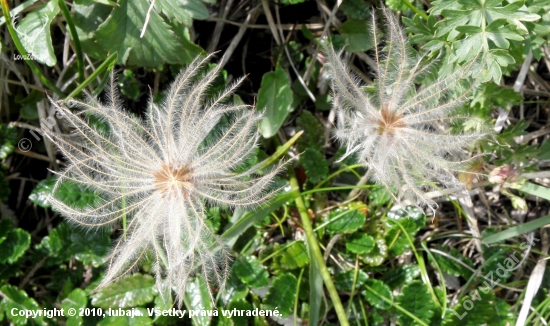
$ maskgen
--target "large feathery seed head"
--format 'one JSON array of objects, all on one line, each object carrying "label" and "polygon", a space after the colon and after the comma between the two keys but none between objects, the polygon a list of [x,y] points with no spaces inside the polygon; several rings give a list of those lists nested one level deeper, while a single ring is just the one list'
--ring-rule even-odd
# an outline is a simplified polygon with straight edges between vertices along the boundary
[{"label": "large feathery seed head", "polygon": [[[477,81],[468,79],[477,59],[448,75],[438,78],[423,88],[418,88],[416,83],[429,72],[434,64],[426,64],[426,55],[413,55],[396,18],[385,9],[387,37],[381,51],[378,46],[381,42],[373,15],[373,27],[375,74],[375,90],[365,90],[359,78],[348,68],[341,55],[330,46],[325,49],[330,73],[334,104],[338,117],[335,136],[347,148],[344,157],[353,154],[368,168],[375,182],[384,185],[399,204],[405,200],[416,206],[435,208],[435,203],[426,194],[426,190],[441,187],[464,187],[454,175],[458,172],[464,172],[469,159],[462,159],[465,149],[486,135],[479,132],[449,134],[450,125],[458,118],[453,115],[453,110],[462,105]],[[453,97],[453,92],[467,84],[458,97]]]},{"label": "large feathery seed head", "polygon": [[[206,205],[253,208],[265,202],[276,190],[270,188],[273,178],[282,169],[282,164],[268,171],[260,171],[258,164],[243,171],[242,167],[258,145],[259,135],[257,129],[262,114],[247,105],[233,105],[227,99],[239,85],[240,79],[216,96],[206,96],[219,71],[218,67],[202,76],[198,75],[209,58],[198,58],[179,74],[160,103],[149,102],[146,116],[143,120],[123,111],[113,76],[105,105],[92,98],[86,102],[72,101],[73,107],[79,110],[75,113],[58,103],[54,103],[73,133],[69,135],[56,132],[43,125],[44,132],[66,158],[68,166],[60,172],[51,201],[54,208],[76,224],[92,228],[119,223],[123,218],[127,219],[125,235],[120,237],[109,258],[107,271],[100,288],[135,270],[142,259],[154,260],[158,288],[172,288],[180,305],[184,296],[186,285],[197,269],[208,283],[222,288],[229,269],[230,257],[225,244],[206,224]],[[98,199],[95,205],[79,208],[57,199],[54,194],[63,182],[72,182],[97,194]],[[108,132],[99,131],[90,125],[89,115],[107,126]],[[216,127],[224,115],[229,116],[229,123],[223,128]]]}]

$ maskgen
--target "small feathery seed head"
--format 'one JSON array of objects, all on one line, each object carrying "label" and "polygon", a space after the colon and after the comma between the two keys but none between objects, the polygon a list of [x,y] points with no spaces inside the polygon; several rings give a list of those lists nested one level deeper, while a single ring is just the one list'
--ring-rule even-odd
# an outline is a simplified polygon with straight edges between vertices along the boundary
[{"label": "small feathery seed head", "polygon": [[415,84],[433,66],[425,63],[426,54],[419,57],[412,55],[407,41],[395,17],[385,9],[387,35],[383,50],[378,49],[379,36],[373,14],[373,23],[375,86],[376,91],[365,91],[358,77],[348,68],[341,55],[330,46],[325,47],[333,96],[333,105],[336,109],[338,120],[335,136],[346,148],[346,156],[353,154],[368,168],[374,181],[385,186],[397,202],[405,200],[419,207],[435,207],[434,201],[426,196],[426,190],[437,186],[462,188],[463,186],[455,176],[456,172],[463,172],[471,159],[462,159],[463,152],[486,134],[479,132],[450,134],[451,121],[456,119],[451,112],[463,103],[476,82],[470,81],[469,88],[464,90],[458,97],[452,98],[452,94],[458,86],[467,81],[476,59],[446,76],[441,77],[419,90]]}]

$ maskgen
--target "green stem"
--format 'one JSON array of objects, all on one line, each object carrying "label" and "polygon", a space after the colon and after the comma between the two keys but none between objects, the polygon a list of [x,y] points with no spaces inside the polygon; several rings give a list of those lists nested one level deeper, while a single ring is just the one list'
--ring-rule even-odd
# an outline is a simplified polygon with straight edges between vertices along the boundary
[{"label": "green stem", "polygon": [[364,164],[353,164],[355,165],[346,166],[333,173],[316,185],[313,189],[317,189],[329,181],[333,178],[346,171],[352,170],[356,168],[364,167]]},{"label": "green stem", "polygon": [[290,184],[293,190],[299,194],[295,199],[295,202],[300,215],[308,244],[316,262],[319,267],[321,275],[335,309],[340,325],[345,326],[349,326],[345,311],[339,296],[325,262],[314,233],[304,201],[302,197],[299,193],[299,184],[293,169],[289,165],[288,170]]},{"label": "green stem", "polygon": [[78,75],[78,82],[81,83],[84,81],[84,64],[82,51],[81,46],[77,32],[69,10],[64,0],[59,0],[58,2],[65,18],[69,29],[70,35],[74,43],[77,63]]},{"label": "green stem", "polygon": [[414,12],[419,15],[427,21],[429,17],[427,17],[429,16],[417,8],[408,0],[402,0],[404,4],[408,7]]},{"label": "green stem", "polygon": [[335,191],[342,190],[363,189],[369,189],[377,187],[377,185],[365,185],[363,186],[350,186],[332,187],[313,189],[306,191],[303,192],[302,195],[306,195],[319,192]]},{"label": "green stem", "polygon": [[114,64],[117,59],[118,53],[114,52],[94,71],[92,73],[86,80],[75,88],[64,100],[65,101],[66,101],[76,96],[84,88],[90,83],[100,74]]},{"label": "green stem", "polygon": [[[23,57],[27,57],[28,53],[23,46],[13,26],[13,22],[10,15],[10,10],[8,5],[7,0],[1,0],[1,5],[3,14],[5,18],[7,27],[15,46],[19,52]],[[66,95],[42,74],[42,73],[32,60],[24,60],[33,72],[41,81],[45,86],[62,98]]]}]

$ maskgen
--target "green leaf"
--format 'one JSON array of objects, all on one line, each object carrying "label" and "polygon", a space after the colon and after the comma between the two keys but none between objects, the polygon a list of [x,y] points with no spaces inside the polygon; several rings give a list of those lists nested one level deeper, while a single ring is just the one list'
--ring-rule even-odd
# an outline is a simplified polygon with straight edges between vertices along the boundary
[{"label": "green leaf", "polygon": [[292,269],[301,268],[310,263],[310,261],[305,244],[301,241],[297,241],[284,250],[280,259],[280,264],[283,269]]},{"label": "green leaf", "polygon": [[[5,264],[5,263],[12,264],[18,260],[26,251],[30,245],[30,234],[26,231],[20,228],[16,228],[11,230],[6,236],[5,240],[0,243],[0,263]],[[7,220],[10,221],[10,225],[12,220]]]},{"label": "green leaf", "polygon": [[212,317],[201,313],[202,310],[207,311],[212,311],[212,302],[210,297],[208,285],[202,277],[197,277],[187,285],[186,294],[186,306],[189,311],[194,311],[192,318],[194,325],[206,326],[210,325],[210,322]]},{"label": "green leaf", "polygon": [[122,74],[118,78],[117,83],[120,90],[122,94],[131,99],[137,101],[139,97],[140,93],[139,87],[139,83],[135,77],[133,71],[129,69],[125,69]]},{"label": "green leaf", "polygon": [[[99,196],[93,192],[85,189],[82,189],[80,185],[70,181],[63,181],[57,188],[52,195],[58,200],[62,201],[67,205],[74,208],[81,208],[92,207],[101,201]],[[37,191],[41,193],[36,195],[37,203],[39,203],[48,207],[50,206],[49,202],[43,200],[48,190],[52,191],[53,187],[49,187],[50,183],[49,181],[45,181]]]},{"label": "green leaf", "polygon": [[228,306],[230,302],[238,300],[245,299],[248,294],[248,286],[241,281],[236,274],[234,269],[232,269],[226,282],[225,286],[224,291],[221,296],[221,298],[225,306]]},{"label": "green leaf", "polygon": [[[493,290],[486,291],[487,295],[482,291],[476,290],[464,297],[460,300],[459,304],[451,308],[447,314],[444,324],[449,326],[454,325],[470,326],[487,324],[492,322],[497,317],[491,314],[490,312],[494,311],[495,297]],[[475,296],[474,300],[471,296]]]},{"label": "green leaf", "polygon": [[518,185],[518,186],[514,188],[517,189],[525,193],[539,197],[550,201],[550,188],[545,187],[534,184],[530,182],[525,182],[525,183]]},{"label": "green leaf", "polygon": [[[363,295],[370,305],[379,309],[386,310],[392,306],[388,303],[379,297],[381,296],[393,302],[393,297],[389,287],[380,280],[372,279],[368,279],[365,283],[366,289]],[[373,291],[369,290],[372,289]]]},{"label": "green leaf", "polygon": [[372,236],[368,235],[364,233],[354,233],[346,242],[346,250],[352,253],[361,255],[369,253],[373,250],[375,246],[375,242]]},{"label": "green leaf", "polygon": [[257,108],[260,110],[265,110],[265,114],[262,119],[260,125],[260,132],[264,138],[268,138],[274,136],[282,125],[288,115],[292,110],[293,94],[290,82],[286,74],[283,69],[278,68],[274,71],[263,74],[261,85],[258,94]]},{"label": "green leaf", "polygon": [[155,283],[154,278],[150,275],[137,273],[121,279],[115,283],[112,283],[91,295],[92,299],[91,303],[93,306],[106,309],[109,308],[129,308],[139,306],[153,301],[155,293]]},{"label": "green leaf", "polygon": [[6,239],[12,230],[13,221],[11,219],[7,218],[5,219],[0,219],[0,244],[2,244]]},{"label": "green leaf", "polygon": [[297,280],[295,276],[288,273],[280,275],[274,279],[272,284],[269,288],[268,292],[264,300],[265,308],[267,310],[273,310],[278,309],[279,313],[284,317],[291,315],[293,313],[294,303],[296,298],[297,284]]},{"label": "green leaf", "polygon": [[349,19],[360,20],[367,20],[371,19],[370,7],[365,0],[343,0],[339,8]]},{"label": "green leaf", "polygon": [[32,202],[37,205],[43,208],[47,208],[51,206],[49,202],[49,198],[52,193],[57,178],[54,176],[46,179],[41,180],[35,187],[32,191],[28,198]]},{"label": "green leaf", "polygon": [[[355,275],[355,270],[351,269],[347,271],[339,273],[335,276],[334,281],[336,288],[341,291],[345,291],[349,292],[352,291]],[[357,277],[356,281],[355,290],[361,288],[365,283],[368,278],[368,274],[359,269],[357,272]]]},{"label": "green leaf", "polygon": [[[398,224],[392,223],[387,226],[392,227],[388,232],[385,238],[387,243],[390,245],[390,253],[395,256],[401,255],[406,251],[411,249],[411,245],[414,245],[409,242],[409,238],[414,239],[417,233],[425,224],[425,214],[421,214],[416,218],[407,216],[406,218],[397,218],[408,233],[409,237],[405,236],[402,231]],[[387,216],[391,218],[397,213],[393,212]],[[405,211],[403,214],[407,214]]]},{"label": "green leaf", "polygon": [[67,316],[67,326],[71,326],[82,325],[84,319],[78,314],[72,316],[66,313],[70,308],[75,309],[78,313],[82,308],[86,308],[88,302],[86,294],[83,289],[77,288],[72,291],[61,303],[61,307],[65,310],[65,316]]},{"label": "green leaf", "polygon": [[18,135],[17,131],[14,127],[4,124],[0,124],[0,161],[5,159],[15,150],[15,145],[18,141]]},{"label": "green leaf", "polygon": [[346,50],[353,53],[358,52],[364,52],[369,50],[373,48],[373,43],[372,36],[370,30],[371,29],[370,22],[363,20],[349,20],[341,25],[340,30],[340,34],[343,38],[346,44]]},{"label": "green leaf", "polygon": [[175,19],[179,22],[189,27],[193,26],[192,25],[192,19],[206,19],[210,16],[207,8],[201,1],[197,0],[157,0],[155,3],[155,7],[170,19]]},{"label": "green leaf", "polygon": [[420,276],[420,269],[418,265],[400,265],[385,272],[381,278],[381,280],[388,285],[391,289],[395,289],[411,282],[416,279]]},{"label": "green leaf", "polygon": [[548,216],[541,217],[535,220],[512,227],[500,232],[490,235],[486,237],[484,236],[482,240],[484,244],[490,244],[505,240],[509,238],[516,237],[520,235],[534,230],[544,226],[550,224],[550,215],[546,215]]},{"label": "green leaf", "polygon": [[315,184],[319,183],[322,180],[327,177],[329,171],[328,164],[324,157],[322,153],[317,150],[313,148],[307,148],[300,156],[300,160],[305,170],[306,175],[310,183]]},{"label": "green leaf", "polygon": [[363,204],[353,203],[344,207],[340,207],[332,211],[328,214],[327,219],[331,223],[326,227],[330,234],[343,233],[352,233],[356,231],[364,225],[366,220],[366,216],[364,212],[360,211],[357,206]]},{"label": "green leaf", "polygon": [[118,52],[118,64],[131,65],[154,68],[166,63],[177,64],[182,62],[181,56],[186,50],[182,47],[174,33],[166,22],[160,17],[156,11],[151,11],[148,24],[144,36],[140,38],[141,30],[144,25],[150,4],[147,0],[119,0],[119,7],[113,9],[111,14],[99,28],[95,34],[97,42],[106,52]]},{"label": "green leaf", "polygon": [[134,308],[130,310],[125,310],[126,315],[118,316],[108,316],[100,320],[98,324],[100,326],[144,326],[153,325],[153,321],[148,317],[148,311],[144,308],[140,307],[138,308]]},{"label": "green leaf", "polygon": [[[41,308],[33,298],[29,298],[27,294],[24,290],[19,290],[13,285],[5,284],[0,289],[3,294],[3,298],[0,303],[1,310],[5,311],[8,319],[15,325],[27,325],[28,320],[26,316],[19,316],[21,315],[11,313],[12,309],[16,309],[16,311],[35,310],[41,310]],[[39,325],[44,325],[42,316],[40,316],[31,319],[34,324]]]},{"label": "green leaf", "polygon": [[268,272],[264,268],[259,260],[254,256],[247,256],[242,259],[237,260],[233,266],[233,271],[234,269],[236,275],[240,278],[242,282],[252,287],[257,288],[261,288],[267,286],[269,282],[268,276],[269,276]]},{"label": "green leaf", "polygon": [[308,148],[312,148],[317,150],[321,152],[325,142],[324,127],[314,115],[310,112],[304,110],[296,120],[296,133],[303,130],[304,134],[298,139],[296,145],[299,152],[303,152]]},{"label": "green leaf", "polygon": [[50,25],[59,12],[59,8],[57,0],[51,0],[50,2],[28,14],[20,23],[17,27],[16,30],[22,44],[27,52],[32,53],[33,57],[38,61],[52,67],[57,63],[57,61],[52,43]]},{"label": "green leaf", "polygon": [[99,266],[103,264],[103,257],[109,253],[111,242],[109,234],[103,230],[98,230],[87,232],[80,229],[72,228],[70,235],[70,239],[71,243],[68,251],[74,253],[76,260],[81,262],[87,265],[91,265],[95,267]]},{"label": "green leaf", "polygon": [[[471,270],[470,270],[459,263],[455,260],[443,255],[435,251],[433,256],[439,266],[443,272],[457,277],[461,276],[465,279],[469,279],[472,274]],[[444,247],[438,244],[435,247],[436,250],[443,252],[455,258],[471,268],[473,268],[472,262],[461,254],[454,248]]]},{"label": "green leaf", "polygon": [[384,238],[375,239],[375,246],[368,254],[359,256],[361,260],[372,266],[378,266],[382,264],[387,257],[388,253],[388,248],[386,242]]},{"label": "green leaf", "polygon": [[[423,283],[419,281],[415,281],[404,286],[402,290],[402,294],[397,297],[397,301],[401,306],[401,307],[410,312],[421,320],[429,324],[430,320],[434,314],[436,307],[429,292],[428,287]],[[418,325],[415,321],[407,315],[398,310],[397,309],[398,319],[401,325]]]}]

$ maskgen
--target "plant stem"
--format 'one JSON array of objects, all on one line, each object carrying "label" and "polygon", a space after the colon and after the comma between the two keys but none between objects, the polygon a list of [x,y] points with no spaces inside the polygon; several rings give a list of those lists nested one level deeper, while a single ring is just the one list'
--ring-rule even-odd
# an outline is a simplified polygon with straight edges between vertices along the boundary
[{"label": "plant stem", "polygon": [[427,14],[421,11],[413,5],[410,1],[406,0],[403,0],[403,3],[408,7],[414,12],[419,15],[427,21],[429,17],[428,18]]},{"label": "plant stem", "polygon": [[61,9],[66,20],[69,29],[70,35],[74,43],[76,58],[77,62],[78,76],[78,82],[81,83],[84,81],[84,67],[83,56],[81,46],[77,32],[69,10],[64,0],[59,0],[58,2]]},{"label": "plant stem", "polygon": [[[1,0],[2,11],[6,21],[6,25],[13,41],[15,46],[21,55],[26,58],[28,55],[28,53],[23,46],[13,26],[13,22],[10,15],[10,10],[8,5],[7,0]],[[24,60],[26,64],[30,67],[33,72],[41,81],[45,86],[62,98],[66,95],[42,74],[42,73],[32,60]]]},{"label": "plant stem", "polygon": [[288,166],[289,181],[291,186],[299,195],[294,199],[301,218],[304,230],[306,234],[307,243],[310,248],[316,262],[319,267],[321,275],[335,309],[341,326],[349,326],[345,311],[324,260],[314,233],[304,201],[300,193],[299,186],[296,176],[292,167]]}]

